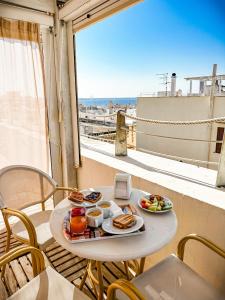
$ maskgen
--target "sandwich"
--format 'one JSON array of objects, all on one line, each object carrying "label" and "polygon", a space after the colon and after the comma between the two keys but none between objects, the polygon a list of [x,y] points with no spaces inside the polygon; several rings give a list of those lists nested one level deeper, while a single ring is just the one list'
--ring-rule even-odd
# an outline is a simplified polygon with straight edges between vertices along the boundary
[{"label": "sandwich", "polygon": [[113,219],[113,226],[114,226],[120,229],[125,229],[130,228],[136,224],[136,219],[134,215],[126,214],[122,214],[118,216]]}]

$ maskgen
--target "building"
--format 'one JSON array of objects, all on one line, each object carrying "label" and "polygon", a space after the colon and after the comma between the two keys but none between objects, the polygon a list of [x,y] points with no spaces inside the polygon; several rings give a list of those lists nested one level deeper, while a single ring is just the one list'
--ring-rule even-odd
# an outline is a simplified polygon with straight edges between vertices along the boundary
[{"label": "building", "polygon": [[[146,151],[151,151],[163,154],[180,157],[180,161],[184,158],[213,162],[217,162],[221,151],[224,130],[225,124],[209,125],[171,126],[159,125],[154,125],[137,121],[137,150]],[[185,78],[190,81],[190,86],[192,86],[192,80],[200,80],[200,85],[199,94],[193,96],[191,89],[188,96],[175,96],[153,97],[139,97],[137,103],[137,116],[142,118],[160,120],[202,120],[210,118],[223,117],[225,109],[225,98],[222,81],[225,77],[225,75],[217,75],[215,82],[215,95],[210,95],[213,83],[207,84],[208,80],[212,82],[212,76]],[[174,84],[170,94],[174,94]],[[199,165],[208,166],[207,163]]]}]

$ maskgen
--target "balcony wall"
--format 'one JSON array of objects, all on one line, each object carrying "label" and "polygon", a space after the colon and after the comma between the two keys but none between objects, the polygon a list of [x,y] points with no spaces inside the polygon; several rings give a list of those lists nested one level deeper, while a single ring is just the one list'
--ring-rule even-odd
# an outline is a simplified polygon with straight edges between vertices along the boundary
[{"label": "balcony wall", "polygon": [[[128,157],[120,158],[114,156],[114,146],[96,141],[91,144],[90,140],[86,140],[83,144],[82,153],[82,167],[78,170],[79,188],[95,187],[105,185],[113,185],[113,181],[114,177],[117,172],[126,172],[132,174],[132,179],[133,187],[152,193],[168,196],[173,202],[178,221],[178,227],[176,236],[171,243],[158,252],[148,257],[146,267],[147,268],[153,265],[171,253],[176,251],[176,246],[181,237],[189,233],[197,233],[208,238],[225,249],[225,236],[224,232],[225,224],[225,192],[212,188],[212,183],[215,179],[216,175],[216,171],[199,168],[178,162],[172,162],[173,168],[177,168],[177,174],[181,169],[187,173],[188,171],[196,177],[201,177],[205,184],[193,182],[180,177],[172,176],[168,170],[161,172],[156,171],[156,167],[154,157],[137,151],[129,150]],[[194,241],[190,241],[187,247],[187,251],[185,257],[185,261],[195,270],[215,286],[225,292],[225,261],[209,250],[198,244]],[[169,166],[171,161],[163,158],[157,158],[161,171],[164,166]],[[150,169],[150,164],[154,165],[154,168]],[[143,158],[146,162],[146,165],[143,164]]]}]

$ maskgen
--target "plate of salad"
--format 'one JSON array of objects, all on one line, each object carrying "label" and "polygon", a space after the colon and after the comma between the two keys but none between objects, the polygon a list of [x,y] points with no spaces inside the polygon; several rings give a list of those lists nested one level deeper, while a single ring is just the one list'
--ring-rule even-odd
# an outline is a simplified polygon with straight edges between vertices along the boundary
[{"label": "plate of salad", "polygon": [[138,203],[139,207],[148,212],[153,213],[165,213],[173,209],[173,204],[171,200],[163,196],[150,194],[151,195],[146,195],[139,199]]}]

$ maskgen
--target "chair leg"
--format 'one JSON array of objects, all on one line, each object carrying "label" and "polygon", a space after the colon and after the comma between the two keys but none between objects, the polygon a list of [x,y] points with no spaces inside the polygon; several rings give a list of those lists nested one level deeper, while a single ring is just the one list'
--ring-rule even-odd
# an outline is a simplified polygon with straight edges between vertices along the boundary
[{"label": "chair leg", "polygon": [[89,279],[93,288],[95,296],[96,296],[96,299],[98,299],[98,292],[96,288],[96,286],[92,278],[90,277]]},{"label": "chair leg", "polygon": [[146,257],[142,257],[140,261],[140,269],[139,274],[143,273],[145,264]]},{"label": "chair leg", "polygon": [[128,263],[127,261],[124,261],[125,272],[126,274],[127,280],[130,280],[129,272],[129,268]]},{"label": "chair leg", "polygon": [[[10,244],[11,232],[7,230],[7,237],[6,242],[5,253],[6,253],[8,252],[10,248]],[[1,273],[1,278],[3,278],[5,274],[6,266],[5,264],[2,268]]]},{"label": "chair leg", "polygon": [[99,286],[99,291],[98,300],[103,300],[104,287],[103,280],[102,269],[102,265],[100,261],[96,261],[97,270],[98,278],[99,285],[98,288]]},{"label": "chair leg", "polygon": [[85,271],[85,272],[81,281],[80,286],[79,284],[79,289],[82,290],[85,283],[86,279],[88,275],[88,272],[87,267]]},{"label": "chair leg", "polygon": [[[38,273],[39,268],[40,264],[40,262],[36,259],[35,254],[34,256],[31,252],[31,258],[33,273],[34,278]],[[30,243],[29,242],[29,246],[32,246],[39,249],[38,245],[33,245]]]}]

